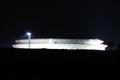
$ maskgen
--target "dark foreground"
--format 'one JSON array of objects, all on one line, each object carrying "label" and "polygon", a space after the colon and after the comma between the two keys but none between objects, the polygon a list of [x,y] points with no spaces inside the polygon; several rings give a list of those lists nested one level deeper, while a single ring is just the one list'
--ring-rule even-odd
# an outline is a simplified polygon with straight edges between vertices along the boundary
[{"label": "dark foreground", "polygon": [[0,49],[0,65],[1,73],[9,79],[7,80],[23,80],[24,76],[25,77],[29,80],[28,78],[32,79],[33,80],[40,80],[40,75],[48,75],[52,73],[50,72],[58,72],[60,71],[64,73],[64,71],[68,71],[66,72],[72,71],[76,71],[80,70],[80,72],[84,72],[83,73],[87,71],[87,73],[90,71],[94,70],[98,70],[99,71],[102,69],[108,69],[112,67],[110,66],[116,66],[116,67],[120,64],[119,60],[120,56],[119,51],[95,51],[79,50],[73,51],[75,50],[48,50],[44,49],[40,50],[31,50],[25,49],[27,50],[21,49]]}]

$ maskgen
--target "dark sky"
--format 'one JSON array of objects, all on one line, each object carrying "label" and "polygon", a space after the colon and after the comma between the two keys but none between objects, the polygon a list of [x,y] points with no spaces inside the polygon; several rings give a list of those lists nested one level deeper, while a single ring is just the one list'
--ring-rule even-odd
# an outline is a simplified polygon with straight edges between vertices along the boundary
[{"label": "dark sky", "polygon": [[119,29],[120,23],[120,6],[118,1],[106,0],[81,0],[83,1],[77,0],[79,1],[73,0],[66,0],[59,2],[56,0],[57,1],[50,2],[44,2],[43,4],[44,6],[34,8],[28,7],[9,7],[11,6],[5,7],[1,7],[1,13],[0,18],[1,22],[0,27],[1,27],[0,32],[0,47],[6,47],[11,46],[12,42],[17,39],[26,38],[24,35],[26,31],[31,31],[33,35],[31,36],[34,38],[44,38],[48,37],[52,38],[97,38],[107,41],[119,42],[120,38],[119,39],[120,33]]}]

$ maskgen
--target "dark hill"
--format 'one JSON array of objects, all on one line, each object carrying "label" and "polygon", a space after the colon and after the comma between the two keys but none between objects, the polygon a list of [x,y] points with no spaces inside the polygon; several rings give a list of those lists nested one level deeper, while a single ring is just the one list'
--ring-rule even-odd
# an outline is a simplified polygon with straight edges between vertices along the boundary
[{"label": "dark hill", "polygon": [[[42,75],[51,74],[49,73],[54,71],[56,72],[63,71],[63,72],[67,70],[68,71],[73,71],[80,70],[80,73],[85,72],[90,72],[93,70],[98,70],[96,71],[103,69],[107,69],[112,65],[112,66],[119,65],[119,59],[120,55],[119,52],[115,51],[104,51],[86,50],[53,50],[43,49],[39,50],[35,49],[33,50],[25,49],[1,48],[0,51],[0,62],[1,66],[0,69],[2,70],[2,74],[8,75],[10,79],[12,75],[12,80],[19,80],[15,78],[20,78],[20,80],[21,80],[20,76],[23,75],[23,77],[27,76],[27,77],[29,76],[30,78],[34,76],[39,76],[42,72]],[[107,64],[107,68],[106,66]],[[109,64],[110,66],[108,66]],[[49,72],[46,72],[47,71]],[[16,79],[13,79],[14,78]]]}]

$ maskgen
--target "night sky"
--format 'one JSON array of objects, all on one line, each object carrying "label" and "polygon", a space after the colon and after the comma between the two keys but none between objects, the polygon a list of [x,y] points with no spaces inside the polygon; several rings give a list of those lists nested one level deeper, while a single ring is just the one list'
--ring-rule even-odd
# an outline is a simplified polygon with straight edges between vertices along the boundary
[{"label": "night sky", "polygon": [[119,42],[120,38],[120,33],[119,28],[120,24],[120,6],[119,4],[120,2],[109,0],[87,0],[89,1],[84,0],[80,1],[72,0],[66,0],[59,2],[56,0],[57,1],[43,3],[44,6],[37,7],[35,8],[29,7],[31,4],[27,7],[9,7],[11,6],[5,7],[1,7],[1,9],[0,14],[1,12],[0,18],[1,22],[0,23],[0,47],[11,47],[11,44],[17,39],[28,38],[24,35],[27,31],[31,31],[32,33],[32,38],[98,38],[103,40],[107,42],[111,41],[114,42]]}]

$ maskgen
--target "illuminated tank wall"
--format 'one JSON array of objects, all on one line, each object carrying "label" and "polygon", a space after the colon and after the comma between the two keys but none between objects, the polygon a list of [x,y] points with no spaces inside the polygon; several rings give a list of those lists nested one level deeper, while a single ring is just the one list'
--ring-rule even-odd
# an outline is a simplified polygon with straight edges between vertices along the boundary
[{"label": "illuminated tank wall", "polygon": [[[69,49],[73,50],[71,49],[75,50],[78,49],[93,50],[106,50],[104,49],[108,46],[104,44],[102,44],[103,42],[102,40],[96,39],[55,39],[49,38],[47,39],[31,39],[30,42],[30,49],[43,49],[41,48],[48,49]],[[23,39],[25,40],[18,40],[14,41],[17,43],[12,45],[14,48],[25,48],[23,49],[29,48],[29,40],[27,39]]]}]

